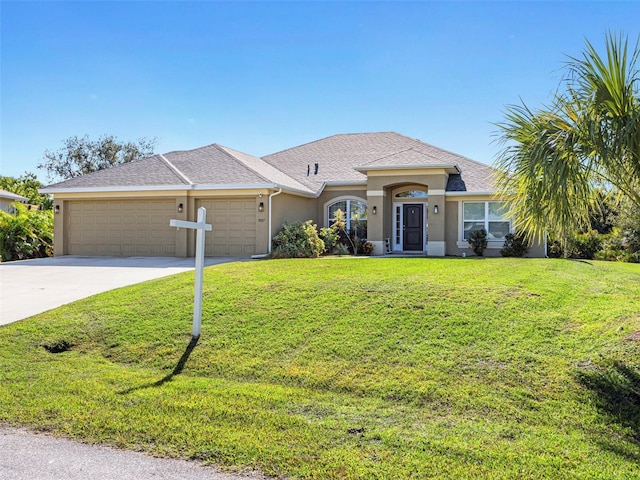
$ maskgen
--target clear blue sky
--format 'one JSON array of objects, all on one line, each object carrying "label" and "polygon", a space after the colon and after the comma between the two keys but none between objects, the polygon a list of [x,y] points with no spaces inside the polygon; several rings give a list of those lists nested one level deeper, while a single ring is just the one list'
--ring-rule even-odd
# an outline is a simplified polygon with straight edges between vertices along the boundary
[{"label": "clear blue sky", "polygon": [[1,175],[17,176],[29,170],[45,182],[46,172],[35,169],[45,150],[57,150],[68,136],[115,134],[121,141],[147,137],[158,137],[157,152],[187,149],[217,143],[260,156],[338,133],[377,131],[395,131],[489,164],[497,151],[492,123],[500,121],[505,105],[518,103],[520,97],[533,107],[543,104],[558,85],[565,54],[580,55],[586,38],[601,47],[606,31],[626,33],[634,42],[640,32],[640,2],[165,2],[59,2],[1,1]]}]

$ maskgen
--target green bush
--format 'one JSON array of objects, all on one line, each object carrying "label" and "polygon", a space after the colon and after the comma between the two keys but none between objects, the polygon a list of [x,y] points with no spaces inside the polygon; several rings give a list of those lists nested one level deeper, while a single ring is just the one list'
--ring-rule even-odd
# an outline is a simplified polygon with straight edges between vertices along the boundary
[{"label": "green bush", "polygon": [[601,249],[595,255],[596,260],[620,261],[634,263],[640,263],[640,232],[633,230],[628,230],[624,231],[615,227],[610,234],[602,236]]},{"label": "green bush", "polygon": [[273,239],[273,250],[271,254],[271,258],[303,258],[318,257],[325,251],[325,245],[322,239],[318,235],[317,226],[312,223],[312,219],[304,222],[285,223],[279,233]]},{"label": "green bush", "polygon": [[320,239],[324,242],[324,253],[333,253],[340,240],[340,235],[337,228],[335,224],[330,227],[324,227],[320,229],[319,235]]},{"label": "green bush", "polygon": [[487,233],[485,229],[473,230],[469,235],[468,241],[472,248],[475,254],[479,256],[483,256],[484,249],[487,247]]},{"label": "green bush", "polygon": [[579,234],[572,238],[569,243],[565,255],[566,258],[582,259],[594,259],[597,252],[601,249],[602,241],[600,236],[596,230],[589,230],[588,232]]},{"label": "green bush", "polygon": [[15,214],[9,214],[0,210],[0,261],[19,260],[52,256],[53,252],[53,211],[27,210],[22,204],[15,204]]},{"label": "green bush", "polygon": [[500,252],[503,257],[523,257],[527,253],[529,249],[529,245],[525,238],[517,233],[515,234],[510,233],[505,236],[505,241],[503,247]]}]

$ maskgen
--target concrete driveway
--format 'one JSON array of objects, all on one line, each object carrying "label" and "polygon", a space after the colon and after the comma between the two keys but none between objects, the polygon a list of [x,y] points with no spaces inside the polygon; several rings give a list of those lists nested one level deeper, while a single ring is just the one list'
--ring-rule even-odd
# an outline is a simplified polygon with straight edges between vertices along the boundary
[{"label": "concrete driveway", "polygon": [[[0,325],[8,324],[92,295],[117,288],[194,269],[194,258],[154,257],[98,257],[63,256],[59,257],[0,263]],[[237,258],[219,258],[205,258],[205,266],[241,260]]]}]

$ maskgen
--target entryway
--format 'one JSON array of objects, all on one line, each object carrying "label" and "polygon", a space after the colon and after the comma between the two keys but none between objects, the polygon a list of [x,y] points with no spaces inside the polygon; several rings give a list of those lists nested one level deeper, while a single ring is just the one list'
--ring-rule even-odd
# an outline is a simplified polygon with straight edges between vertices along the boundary
[{"label": "entryway", "polygon": [[403,204],[403,236],[402,247],[403,251],[424,251],[424,224],[423,220],[424,216],[424,204]]}]

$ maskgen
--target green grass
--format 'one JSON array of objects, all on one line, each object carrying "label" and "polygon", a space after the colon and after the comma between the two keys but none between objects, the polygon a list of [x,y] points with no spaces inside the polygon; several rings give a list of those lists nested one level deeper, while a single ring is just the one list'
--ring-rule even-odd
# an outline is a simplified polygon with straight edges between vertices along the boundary
[{"label": "green grass", "polygon": [[197,345],[189,345],[194,273],[183,274],[101,294],[0,329],[0,424],[21,425],[83,440],[220,465],[232,470],[256,469],[271,475],[298,478],[509,478],[640,479],[640,265],[557,260],[328,258],[315,260],[284,260],[227,264],[206,269],[202,335]]}]

